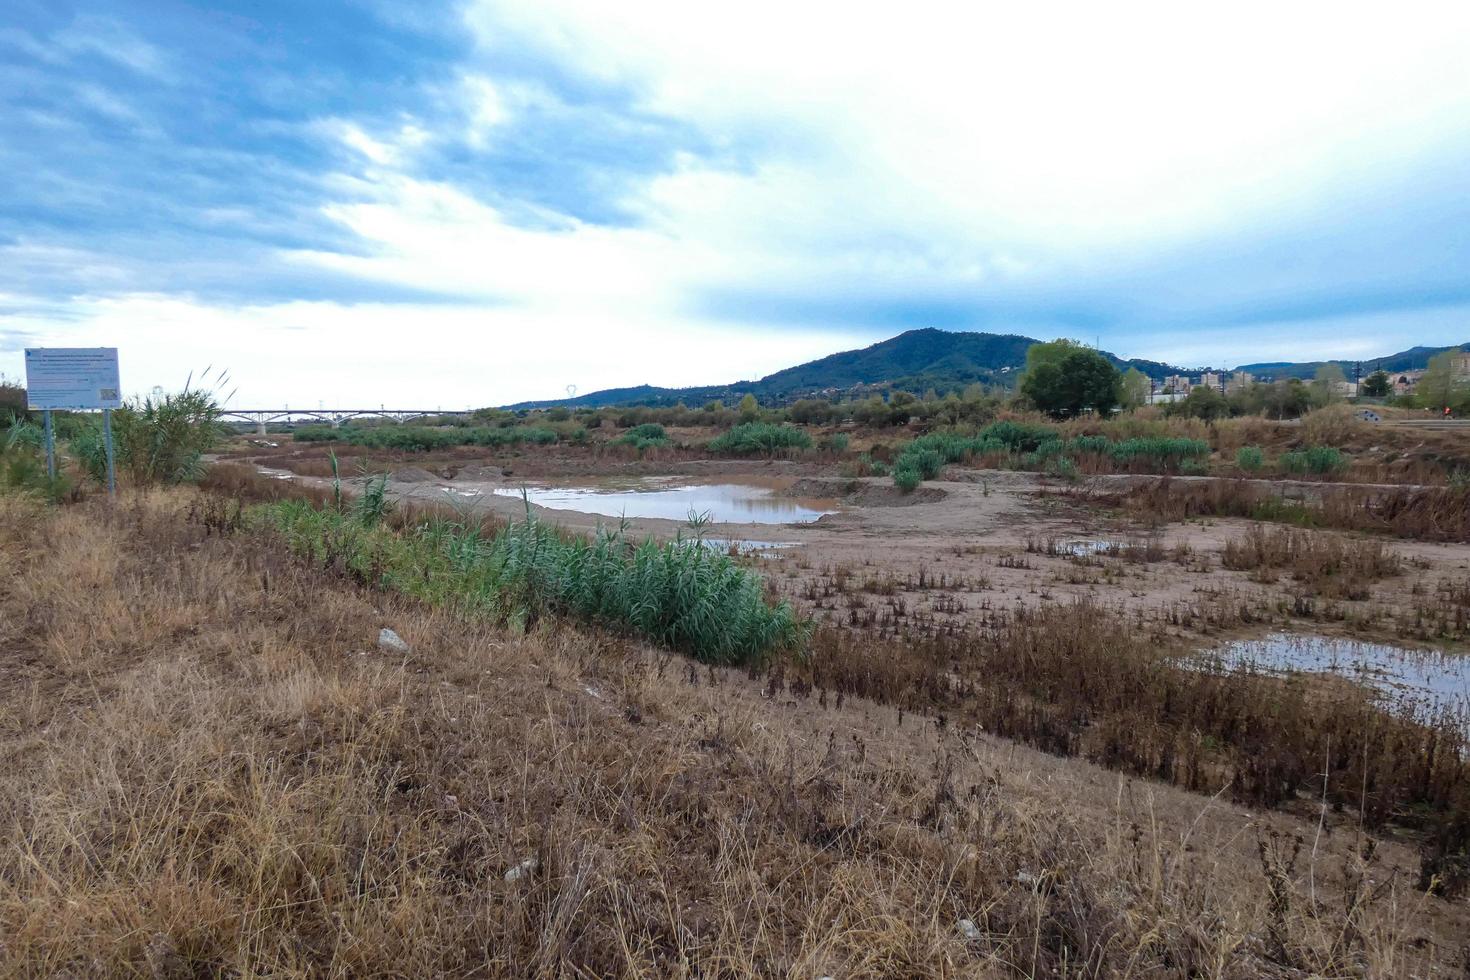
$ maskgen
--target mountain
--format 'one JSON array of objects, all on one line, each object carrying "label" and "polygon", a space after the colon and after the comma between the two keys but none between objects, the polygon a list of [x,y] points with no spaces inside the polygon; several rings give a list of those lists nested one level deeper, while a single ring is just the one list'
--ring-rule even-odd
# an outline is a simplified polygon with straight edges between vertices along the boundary
[{"label": "mountain", "polygon": [[[1025,361],[1026,350],[1038,340],[1024,336],[950,331],[926,328],[909,331],[859,350],[846,351],[783,370],[754,381],[743,381],[721,386],[663,388],[646,385],[597,391],[567,399],[527,402],[506,406],[513,409],[559,406],[570,407],[596,407],[621,404],[670,405],[680,401],[693,406],[717,399],[732,402],[751,392],[763,403],[779,404],[810,395],[901,389],[922,393],[931,387],[941,392],[962,388],[972,383],[1010,384]],[[1134,367],[1157,379],[1182,371],[1174,366],[1146,360],[1124,360],[1105,354],[1120,369]]]},{"label": "mountain", "polygon": [[1327,361],[1301,362],[1267,362],[1241,365],[1238,369],[1254,374],[1279,378],[1289,377],[1312,378],[1318,369],[1329,363],[1340,366],[1348,378],[1353,378],[1355,369],[1359,366],[1364,377],[1380,368],[1389,373],[1426,369],[1430,357],[1448,351],[1458,350],[1470,345],[1469,343],[1444,347],[1416,346],[1400,352],[1380,357]]},{"label": "mountain", "polygon": [[[680,401],[693,407],[717,399],[730,404],[749,393],[765,404],[782,404],[804,396],[861,395],[893,389],[922,393],[931,388],[942,393],[976,383],[1011,385],[1024,364],[1027,350],[1037,339],[1016,335],[948,331],[927,328],[908,331],[865,348],[837,353],[757,379],[717,386],[669,388],[646,385],[597,391],[567,399],[527,402],[506,406],[512,409],[551,407],[600,407],[614,405],[672,405]],[[1350,379],[1358,363],[1364,376],[1380,366],[1389,372],[1422,369],[1432,356],[1455,347],[1420,347],[1379,358],[1328,362],[1267,362],[1241,365],[1237,368],[1263,378],[1312,377],[1323,363],[1338,363]],[[1204,368],[1187,369],[1152,360],[1121,358],[1102,352],[1120,371],[1133,367],[1156,381],[1175,374],[1198,375]]]}]

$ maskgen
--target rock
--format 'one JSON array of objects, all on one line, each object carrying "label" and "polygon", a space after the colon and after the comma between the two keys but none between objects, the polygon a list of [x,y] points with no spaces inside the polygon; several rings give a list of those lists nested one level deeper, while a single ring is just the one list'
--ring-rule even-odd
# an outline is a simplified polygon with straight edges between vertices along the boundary
[{"label": "rock", "polygon": [[982,932],[972,920],[968,919],[960,919],[957,923],[957,928],[961,935],[967,940],[973,942],[979,942],[983,937]]},{"label": "rock", "polygon": [[378,648],[384,652],[402,655],[407,655],[410,651],[410,645],[394,631],[388,628],[382,628],[378,638]]},{"label": "rock", "polygon": [[508,882],[513,882],[532,875],[539,867],[538,858],[532,857],[505,871],[504,880]]}]

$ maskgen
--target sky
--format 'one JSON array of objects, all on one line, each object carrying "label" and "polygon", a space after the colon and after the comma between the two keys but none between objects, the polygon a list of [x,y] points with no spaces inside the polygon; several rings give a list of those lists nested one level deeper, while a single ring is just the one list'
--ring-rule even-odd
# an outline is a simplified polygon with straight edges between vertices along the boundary
[{"label": "sky", "polygon": [[1185,4],[701,2],[292,0],[221,3],[4,0],[0,15],[0,374],[20,377],[25,346],[119,346],[124,390],[175,389],[207,366],[231,371],[234,407],[476,407],[633,384],[698,385],[743,380],[920,327],[1074,337],[1116,353],[1191,366],[1372,355],[1470,340],[1470,4]]}]

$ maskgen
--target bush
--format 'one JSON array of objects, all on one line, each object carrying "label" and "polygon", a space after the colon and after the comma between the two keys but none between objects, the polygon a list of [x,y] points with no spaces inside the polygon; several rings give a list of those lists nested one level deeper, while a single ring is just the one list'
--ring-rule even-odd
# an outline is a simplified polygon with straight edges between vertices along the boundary
[{"label": "bush", "polygon": [[29,422],[17,421],[0,437],[0,491],[38,496],[54,503],[62,500],[71,488],[68,478],[59,469],[55,479],[48,476],[41,448],[42,438],[39,426]]},{"label": "bush", "polygon": [[1264,462],[1264,454],[1262,448],[1255,446],[1243,446],[1236,452],[1236,464],[1242,470],[1249,472],[1256,472],[1263,468]]},{"label": "bush", "polygon": [[711,441],[707,448],[710,453],[741,456],[759,454],[773,455],[781,449],[808,449],[812,444],[810,437],[801,430],[789,425],[777,425],[761,422],[750,422],[738,425]]},{"label": "bush", "polygon": [[1348,459],[1340,450],[1330,446],[1313,446],[1302,450],[1285,453],[1280,457],[1280,463],[1288,473],[1324,475],[1339,473],[1348,466]]},{"label": "bush", "polygon": [[1046,471],[1049,475],[1070,481],[1076,481],[1079,477],[1079,471],[1074,461],[1068,457],[1063,455],[1054,457],[1047,462]]},{"label": "bush", "polygon": [[660,447],[670,445],[671,441],[662,425],[655,423],[645,423],[632,427],[614,442],[620,444],[633,446],[640,452],[651,447]]},{"label": "bush", "polygon": [[917,468],[906,463],[901,463],[892,473],[894,485],[903,493],[909,493],[916,489],[924,479],[923,475]]},{"label": "bush", "polygon": [[819,443],[819,448],[823,450],[835,453],[844,453],[848,451],[850,440],[849,436],[844,433],[836,433],[825,438]]}]

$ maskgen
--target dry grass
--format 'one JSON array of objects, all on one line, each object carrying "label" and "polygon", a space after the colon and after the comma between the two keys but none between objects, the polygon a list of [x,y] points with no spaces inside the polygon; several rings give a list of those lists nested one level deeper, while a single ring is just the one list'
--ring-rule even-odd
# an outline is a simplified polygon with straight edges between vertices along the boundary
[{"label": "dry grass", "polygon": [[1165,477],[1139,481],[1124,491],[1066,491],[1059,494],[1080,503],[1120,507],[1156,523],[1178,522],[1205,517],[1237,517],[1335,529],[1387,534],[1415,541],[1470,541],[1470,486],[1437,486],[1392,488],[1337,486],[1298,490],[1298,497],[1288,498],[1264,481],[1239,479],[1177,480]]},{"label": "dry grass", "polygon": [[[839,705],[760,679],[707,669],[599,634],[556,629],[514,637],[292,564],[270,540],[243,535],[188,494],[181,492],[52,511],[0,497],[0,707],[0,976],[1075,976],[1448,975],[1460,966],[1466,909],[1414,893],[1412,850],[1388,841],[1371,850],[1342,816],[1323,810],[1322,828],[1128,780],[854,698]],[[409,657],[389,657],[370,645],[380,626],[393,625],[414,644]],[[1309,845],[1290,861],[1293,834]]]},{"label": "dry grass", "polygon": [[1380,579],[1399,574],[1403,567],[1403,560],[1380,541],[1347,538],[1323,533],[1257,525],[1250,526],[1240,538],[1227,542],[1221,559],[1226,568],[1249,571],[1257,581],[1274,582],[1278,572],[1284,572],[1314,595],[1354,600],[1369,598],[1369,586]]}]

